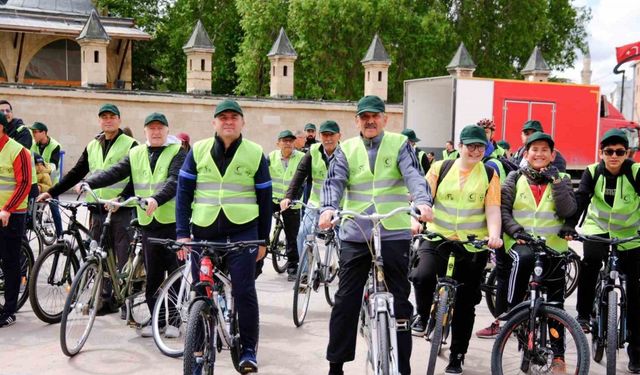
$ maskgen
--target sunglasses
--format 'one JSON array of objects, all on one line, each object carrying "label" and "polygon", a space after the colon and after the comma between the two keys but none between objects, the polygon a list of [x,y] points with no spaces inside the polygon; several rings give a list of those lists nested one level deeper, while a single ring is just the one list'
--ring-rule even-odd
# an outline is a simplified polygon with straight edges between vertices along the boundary
[{"label": "sunglasses", "polygon": [[465,145],[468,150],[474,152],[472,151],[481,150],[485,150],[486,146],[487,145],[481,144],[467,144],[469,145]]},{"label": "sunglasses", "polygon": [[605,155],[609,156],[613,156],[615,153],[615,155],[620,157],[625,155],[627,152],[627,150],[625,149],[603,149],[602,151]]}]

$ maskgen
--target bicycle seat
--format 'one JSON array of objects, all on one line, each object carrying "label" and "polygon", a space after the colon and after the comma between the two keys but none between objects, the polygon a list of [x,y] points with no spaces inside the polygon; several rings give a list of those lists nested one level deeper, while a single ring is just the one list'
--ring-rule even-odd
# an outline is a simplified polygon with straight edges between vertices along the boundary
[{"label": "bicycle seat", "polygon": [[139,228],[140,226],[139,222],[137,217],[133,219],[130,222],[130,226],[133,227]]}]

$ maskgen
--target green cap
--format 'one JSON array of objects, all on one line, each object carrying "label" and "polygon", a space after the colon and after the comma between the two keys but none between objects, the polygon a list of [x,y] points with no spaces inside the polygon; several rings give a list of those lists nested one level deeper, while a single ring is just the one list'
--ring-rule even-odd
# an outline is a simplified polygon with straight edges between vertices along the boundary
[{"label": "green cap", "polygon": [[460,135],[460,139],[461,143],[465,145],[472,144],[487,144],[487,140],[485,132],[483,128],[474,124],[475,125],[468,125],[463,128]]},{"label": "green cap", "polygon": [[4,114],[5,113],[0,112],[0,125],[4,126],[4,127],[8,126],[8,122]]},{"label": "green cap", "polygon": [[48,130],[47,126],[43,123],[39,122],[34,122],[32,126],[31,127],[30,126],[31,130],[43,131],[47,132]]},{"label": "green cap", "polygon": [[332,120],[328,120],[323,122],[320,126],[320,128],[319,132],[322,133],[331,133],[333,134],[340,133],[340,129],[338,124],[334,121]]},{"label": "green cap", "polygon": [[551,136],[548,134],[541,132],[534,132],[527,140],[526,145],[525,145],[527,150],[533,142],[540,141],[546,141],[551,149],[553,149],[555,144]]},{"label": "green cap", "polygon": [[98,115],[99,116],[103,113],[108,112],[112,113],[118,116],[120,116],[120,112],[118,108],[118,107],[113,104],[107,103],[108,104],[104,104],[100,109]]},{"label": "green cap", "polygon": [[357,105],[357,116],[365,112],[371,112],[376,113],[385,112],[385,105],[382,99],[377,96],[373,95],[363,96],[358,102]]},{"label": "green cap", "polygon": [[614,128],[607,131],[603,136],[600,142],[600,148],[604,148],[604,146],[618,143],[623,144],[627,149],[629,143],[627,135],[623,130]]},{"label": "green cap", "polygon": [[507,141],[503,140],[501,140],[497,142],[497,145],[506,150],[510,150],[510,145]]},{"label": "green cap", "polygon": [[159,122],[166,126],[169,126],[168,122],[164,114],[158,112],[154,112],[150,114],[145,118],[144,126],[146,126],[155,121]]},{"label": "green cap", "polygon": [[223,112],[228,111],[232,111],[237,113],[243,116],[243,114],[242,110],[240,106],[235,100],[227,99],[221,102],[216,106],[214,114],[214,117],[216,117]]},{"label": "green cap", "polygon": [[525,122],[523,126],[522,131],[531,130],[533,130],[537,132],[543,132],[543,128],[541,124],[538,120],[530,120],[526,122]]},{"label": "green cap", "polygon": [[304,131],[310,130],[314,130],[315,132],[316,128],[316,125],[312,123],[307,123],[304,127]]},{"label": "green cap", "polygon": [[289,130],[284,130],[280,132],[278,136],[278,140],[285,138],[290,138],[294,139],[297,137]]},{"label": "green cap", "polygon": [[414,130],[407,128],[400,133],[406,136],[411,142],[419,142],[420,140],[416,135]]}]

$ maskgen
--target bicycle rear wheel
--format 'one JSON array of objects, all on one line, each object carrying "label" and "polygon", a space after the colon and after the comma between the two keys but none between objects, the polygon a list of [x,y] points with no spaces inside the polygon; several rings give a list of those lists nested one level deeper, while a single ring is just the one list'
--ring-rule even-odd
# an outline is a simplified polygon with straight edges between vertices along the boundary
[{"label": "bicycle rear wheel", "polygon": [[325,256],[325,260],[324,264],[327,268],[325,273],[326,277],[324,284],[325,298],[329,306],[333,307],[335,303],[335,293],[337,292],[339,281],[337,280],[339,272],[339,256],[336,243],[333,241],[326,245]]},{"label": "bicycle rear wheel", "polygon": [[485,299],[488,308],[493,317],[497,319],[495,306],[496,302],[497,278],[497,269],[495,266],[488,274],[485,281],[484,291],[485,293]]},{"label": "bicycle rear wheel", "polygon": [[146,275],[144,265],[141,258],[137,257],[137,262],[133,265],[134,269],[133,273],[130,276],[130,288],[129,295],[127,299],[127,303],[129,311],[129,315],[131,320],[140,326],[145,326],[151,321],[151,315],[146,300]]},{"label": "bicycle rear wheel", "polygon": [[573,253],[567,260],[566,266],[565,283],[566,286],[564,296],[566,300],[575,290],[577,288],[579,275],[580,275],[580,258],[573,249],[569,248],[569,251]]},{"label": "bicycle rear wheel", "polygon": [[184,375],[203,374],[210,375],[214,373],[214,369],[216,352],[215,348],[216,336],[216,324],[217,318],[214,311],[212,311],[210,306],[205,300],[197,300],[191,306],[184,347],[184,356],[183,365]]},{"label": "bicycle rear wheel", "polygon": [[34,257],[38,257],[43,252],[45,243],[43,239],[41,234],[37,231],[33,229],[27,228],[23,239],[28,245],[32,251],[34,255]]},{"label": "bicycle rear wheel", "polygon": [[288,260],[286,254],[286,237],[283,228],[280,226],[274,230],[273,235],[271,239],[269,247],[269,251],[271,255],[272,264],[274,268],[277,273],[284,273],[287,269],[287,262]]},{"label": "bicycle rear wheel", "polygon": [[305,249],[303,258],[304,266],[299,266],[295,283],[294,283],[293,306],[293,320],[296,327],[300,327],[304,322],[308,309],[311,294],[313,291],[313,286],[318,277],[316,260],[314,254],[313,245],[308,245]]},{"label": "bicycle rear wheel", "polygon": [[606,346],[607,366],[607,375],[616,374],[616,357],[618,349],[618,295],[615,289],[608,292],[608,298],[607,333],[606,331],[607,342]]},{"label": "bicycle rear wheel", "polygon": [[93,259],[83,264],[75,277],[62,314],[60,332],[60,340],[61,348],[64,354],[71,357],[77,354],[83,347],[91,331],[100,301],[102,288],[102,272],[97,260]]},{"label": "bicycle rear wheel", "polygon": [[65,243],[61,243],[47,247],[35,262],[30,278],[29,287],[29,300],[35,315],[42,321],[50,324],[59,323],[61,319],[63,309],[72,285],[73,279],[79,268],[79,263],[72,249]]},{"label": "bicycle rear wheel", "polygon": [[436,362],[441,350],[444,330],[445,332],[445,320],[449,309],[448,302],[449,290],[443,287],[437,292],[438,294],[434,300],[435,306],[435,321],[433,327],[433,332],[430,339],[431,347],[427,370],[427,374],[430,375],[434,374]]},{"label": "bicycle rear wheel", "polygon": [[588,342],[578,322],[565,311],[548,305],[542,305],[536,318],[535,327],[535,332],[530,332],[530,309],[524,309],[516,313],[500,330],[493,347],[491,361],[491,373],[497,375],[505,374],[548,373],[563,369],[565,373],[578,374],[588,374],[590,362]]},{"label": "bicycle rear wheel", "polygon": [[38,204],[36,211],[36,221],[34,224],[34,226],[41,235],[42,241],[46,246],[54,244],[57,238],[54,222],[50,206],[47,202],[43,204]]},{"label": "bicycle rear wheel", "polygon": [[[20,271],[19,275],[18,292],[18,296],[16,308],[17,313],[26,302],[29,297],[29,291],[28,287],[30,275],[33,267],[34,261],[33,254],[29,246],[27,246],[25,242],[22,242],[19,255],[19,267]],[[5,306],[5,277],[0,268],[0,310]]]},{"label": "bicycle rear wheel", "polygon": [[375,373],[384,375],[395,374],[392,370],[391,352],[390,335],[396,332],[389,332],[389,323],[387,314],[383,313],[378,313],[377,320],[377,334],[378,356],[376,365],[379,370]]},{"label": "bicycle rear wheel", "polygon": [[[157,297],[152,317],[152,327],[154,340],[159,350],[164,354],[170,357],[181,357],[184,351],[184,342],[188,318],[188,314],[191,285],[191,272],[187,272],[187,277],[183,277],[183,272],[187,265],[182,265],[172,273],[163,283],[158,290]],[[160,327],[165,327],[165,333],[169,326],[177,328],[178,337],[167,337]]]}]

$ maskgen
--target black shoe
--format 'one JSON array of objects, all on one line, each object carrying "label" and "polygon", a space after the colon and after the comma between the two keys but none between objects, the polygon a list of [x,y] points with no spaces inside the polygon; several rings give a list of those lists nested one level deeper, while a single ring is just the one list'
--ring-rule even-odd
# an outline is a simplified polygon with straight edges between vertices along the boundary
[{"label": "black shoe", "polygon": [[293,268],[288,268],[287,271],[288,277],[287,275],[287,280],[290,282],[292,282],[296,280],[297,276],[297,267]]},{"label": "black shoe", "polygon": [[343,367],[343,363],[330,363],[330,369],[328,375],[344,375],[344,373],[342,367]]},{"label": "black shoe", "polygon": [[96,314],[98,316],[102,316],[115,313],[119,311],[118,307],[114,307],[110,302],[103,302],[102,306],[99,308]]},{"label": "black shoe", "polygon": [[120,319],[122,320],[126,320],[127,318],[127,313],[125,305],[120,308]]},{"label": "black shoe", "polygon": [[589,334],[591,330],[590,319],[591,318],[586,318],[579,316],[577,316],[576,319],[578,323],[579,323],[581,328],[585,334]]},{"label": "black shoe", "polygon": [[627,351],[629,358],[628,368],[628,372],[636,374],[640,374],[640,356],[635,354],[637,352],[633,351],[632,351],[630,347],[628,347]]},{"label": "black shoe", "polygon": [[424,318],[420,315],[416,315],[412,324],[411,325],[411,331],[413,336],[422,337],[424,336],[426,331],[427,327],[428,318]]},{"label": "black shoe", "polygon": [[463,374],[463,371],[462,366],[464,363],[464,354],[457,354],[451,353],[450,356],[449,363],[445,370],[445,373],[450,374]]},{"label": "black shoe", "polygon": [[4,315],[4,314],[0,316],[0,328],[2,328],[10,326],[16,323],[16,319],[15,315]]}]

